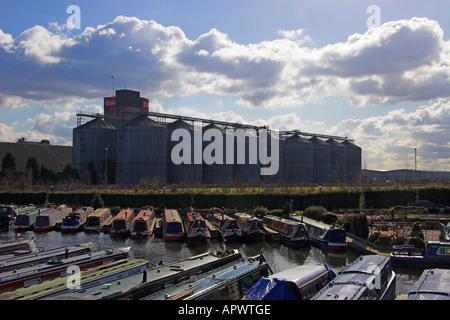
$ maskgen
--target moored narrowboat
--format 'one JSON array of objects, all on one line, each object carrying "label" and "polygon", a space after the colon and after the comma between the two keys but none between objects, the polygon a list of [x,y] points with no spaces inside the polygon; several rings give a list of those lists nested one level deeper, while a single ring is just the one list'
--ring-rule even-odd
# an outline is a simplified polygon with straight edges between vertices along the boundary
[{"label": "moored narrowboat", "polygon": [[320,248],[330,251],[339,252],[348,250],[348,244],[346,241],[346,233],[345,229],[339,228],[334,227],[315,220],[303,217],[301,221],[303,222],[310,237],[313,244]]},{"label": "moored narrowboat", "polygon": [[394,300],[396,293],[396,275],[392,269],[391,261],[389,257],[385,257],[380,255],[362,255],[350,264],[343,268],[332,281],[310,299],[313,300]]},{"label": "moored narrowboat", "polygon": [[199,213],[193,212],[188,212],[186,220],[186,237],[187,245],[191,246],[196,245],[205,244],[209,242],[211,238],[211,234],[207,226],[203,217]]},{"label": "moored narrowboat", "polygon": [[4,272],[3,271],[0,280],[0,292],[5,292],[19,288],[28,286],[48,280],[64,276],[71,270],[83,270],[101,265],[128,258],[134,258],[134,257],[129,247],[125,248],[109,249],[99,251],[95,251],[90,253],[67,258],[65,259],[51,259],[46,263],[38,264]]},{"label": "moored narrowboat", "polygon": [[165,209],[163,215],[162,222],[163,232],[163,236],[164,240],[171,241],[184,241],[186,234],[183,222],[177,210]]},{"label": "moored narrowboat", "polygon": [[262,222],[254,216],[250,215],[246,213],[235,213],[235,219],[242,233],[243,242],[247,243],[256,242],[262,241],[266,233],[263,226]]},{"label": "moored narrowboat", "polygon": [[433,268],[424,270],[418,280],[414,283],[409,292],[407,300],[418,300],[422,301],[427,300],[450,300],[450,269]]},{"label": "moored narrowboat", "polygon": [[303,265],[287,269],[271,275],[267,277],[262,277],[245,295],[241,300],[308,300],[332,280],[337,276],[326,264],[321,265]]},{"label": "moored narrowboat", "polygon": [[215,213],[212,218],[212,222],[219,228],[221,239],[225,242],[229,243],[238,242],[242,242],[242,232],[237,223],[234,219],[227,215],[222,213]]},{"label": "moored narrowboat", "polygon": [[33,230],[36,220],[37,216],[39,215],[41,211],[46,210],[53,210],[49,208],[39,209],[36,208],[33,210],[22,213],[19,213],[16,218],[14,224],[14,231],[19,232],[24,231]]},{"label": "moored narrowboat", "polygon": [[130,229],[133,218],[134,210],[129,208],[125,209],[123,209],[113,218],[110,233],[111,236],[116,237],[126,237],[130,235]]},{"label": "moored narrowboat", "polygon": [[36,246],[35,238],[27,240],[23,239],[19,239],[14,241],[9,241],[0,243],[0,260],[8,259],[14,256],[31,253],[36,253],[41,250]]},{"label": "moored narrowboat", "polygon": [[391,255],[391,261],[394,266],[420,268],[450,268],[450,242],[428,241],[425,249],[418,249],[411,245],[394,246]]},{"label": "moored narrowboat", "polygon": [[151,209],[147,209],[145,210],[141,210],[138,214],[133,220],[130,232],[130,237],[135,239],[140,238],[147,238],[152,235],[155,226],[156,220],[154,211]]},{"label": "moored narrowboat", "polygon": [[82,230],[83,229],[89,215],[89,214],[93,212],[95,210],[91,207],[84,207],[86,208],[81,208],[71,213],[63,219],[61,228],[61,232],[77,232]]},{"label": "moored narrowboat", "polygon": [[103,226],[111,216],[111,212],[109,208],[98,208],[90,214],[88,215],[86,223],[84,229],[85,232],[100,232],[100,231]]},{"label": "moored narrowboat", "polygon": [[268,227],[274,230],[279,232],[282,243],[289,246],[297,247],[306,246],[310,244],[310,238],[304,224],[298,221],[286,219],[271,215],[266,215],[263,219],[263,224]]},{"label": "moored narrowboat", "polygon": [[36,222],[33,229],[36,232],[42,232],[54,230],[57,225],[62,223],[63,218],[64,218],[72,212],[72,208],[68,207],[63,204],[55,209],[43,212],[41,211],[36,218]]}]

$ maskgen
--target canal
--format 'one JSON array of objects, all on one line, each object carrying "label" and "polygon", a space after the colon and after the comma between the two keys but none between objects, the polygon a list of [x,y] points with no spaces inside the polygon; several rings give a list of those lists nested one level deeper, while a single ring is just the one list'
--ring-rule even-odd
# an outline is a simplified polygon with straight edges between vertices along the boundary
[{"label": "canal", "polygon": [[[147,239],[115,238],[103,233],[87,233],[83,232],[73,233],[63,233],[56,231],[37,233],[30,231],[20,233],[22,238],[27,239],[35,238],[37,245],[46,249],[89,242],[95,242],[98,249],[102,249],[122,247],[131,247],[136,258],[147,260],[154,264],[161,262],[168,263],[191,256],[211,251],[230,248],[239,250],[244,257],[249,257],[262,253],[275,273],[296,266],[306,264],[327,264],[336,272],[361,255],[352,249],[343,254],[337,253],[330,253],[313,246],[302,248],[290,248],[280,243],[272,243],[265,241],[252,244],[243,244],[237,243],[226,245],[219,241],[214,239],[208,244],[195,247],[188,247],[186,243],[176,242],[166,242],[161,238],[153,236]],[[397,275],[397,294],[407,294],[412,285],[419,277],[423,270],[402,269],[394,269]],[[0,242],[16,240],[16,232],[11,230],[0,232]]]}]

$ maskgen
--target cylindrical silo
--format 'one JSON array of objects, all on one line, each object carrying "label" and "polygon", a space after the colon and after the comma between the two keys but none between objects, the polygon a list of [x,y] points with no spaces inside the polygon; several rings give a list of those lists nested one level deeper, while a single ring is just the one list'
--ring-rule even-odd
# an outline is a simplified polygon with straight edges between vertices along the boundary
[{"label": "cylindrical silo", "polygon": [[260,164],[258,160],[258,137],[255,129],[242,128],[238,126],[234,128],[233,136],[234,134],[234,168],[233,179],[234,183],[243,182],[260,182]]},{"label": "cylindrical silo", "polygon": [[347,140],[346,140],[342,143],[345,147],[347,152],[347,180],[350,181],[354,181],[360,176],[361,170],[361,148],[358,146]]},{"label": "cylindrical silo", "polygon": [[[198,141],[199,145],[196,149],[195,146],[194,127],[182,120],[179,119],[167,125],[167,142],[168,148],[167,147],[168,178],[168,182],[171,183],[183,184],[188,185],[194,183],[202,183],[202,168],[201,159],[199,164],[194,163],[195,158],[202,155],[195,155],[196,152],[202,152],[202,140]],[[184,141],[183,139],[172,141],[172,137],[175,137],[174,132],[180,128],[183,134],[187,134],[188,141]],[[172,156],[179,158],[185,156],[184,151],[189,152],[188,147],[190,146],[190,159],[188,159],[182,163],[177,164],[177,159],[173,159]],[[185,146],[186,144],[187,148],[183,148],[182,151],[173,153],[174,150],[179,150],[181,146]]]},{"label": "cylindrical silo", "polygon": [[315,136],[309,139],[313,144],[313,183],[326,183],[331,181],[331,174],[330,176],[331,168],[331,149],[329,144]]},{"label": "cylindrical silo", "polygon": [[[211,141],[203,141],[203,145],[202,149],[203,155],[203,183],[210,185],[229,185],[233,179],[233,164],[226,164],[226,131],[222,128],[212,123],[202,128],[203,135],[207,135],[209,140],[209,135],[211,135]],[[220,158],[222,163],[218,163]],[[221,141],[215,141],[216,138]],[[207,159],[208,156],[212,159]],[[221,151],[221,158],[219,156]]]},{"label": "cylindrical silo", "polygon": [[141,179],[146,179],[150,182],[155,181],[167,183],[167,128],[150,119],[147,115],[140,115],[130,120],[119,130],[118,145],[118,171],[121,183],[134,184],[140,183]]},{"label": "cylindrical silo", "polygon": [[[106,159],[108,159],[109,169],[108,167],[109,180],[114,180],[115,173],[111,173],[112,167],[114,167],[116,162],[115,156],[116,152],[116,128],[111,124],[98,117],[73,129],[73,140],[74,156],[73,160],[74,164],[78,169],[80,174],[80,181],[96,184],[102,184],[106,182],[105,178],[106,176],[105,169]],[[95,180],[95,174],[87,167],[93,165],[95,169],[97,178]],[[108,181],[112,183],[115,181]]]},{"label": "cylindrical silo", "polygon": [[301,137],[297,132],[284,140],[283,146],[284,170],[283,175],[285,181],[293,183],[308,182],[312,182],[313,178],[313,143],[310,141]]},{"label": "cylindrical silo", "polygon": [[331,156],[331,179],[333,182],[342,183],[347,181],[347,151],[344,145],[335,140],[331,138],[326,141],[330,146]]},{"label": "cylindrical silo", "polygon": [[[259,159],[261,163],[261,168],[267,167],[272,169],[270,171],[275,170],[276,162],[278,165],[278,170],[275,174],[265,175],[262,174],[264,172],[261,172],[261,180],[266,183],[272,183],[281,182],[283,179],[283,144],[284,140],[281,139],[278,135],[274,134],[270,131],[267,134],[267,152],[264,150],[262,150],[263,155],[267,155],[269,161],[268,165],[263,163],[263,159]],[[276,142],[278,145],[278,152],[274,145]],[[261,136],[262,129],[259,132],[259,136]]]}]

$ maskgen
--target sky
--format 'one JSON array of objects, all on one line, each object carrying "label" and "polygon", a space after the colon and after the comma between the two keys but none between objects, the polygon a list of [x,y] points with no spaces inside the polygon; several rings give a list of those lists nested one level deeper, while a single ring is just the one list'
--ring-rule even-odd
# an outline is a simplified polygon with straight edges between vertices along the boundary
[{"label": "sky", "polygon": [[31,141],[49,140],[54,145],[71,145],[77,112],[103,112],[103,97],[113,96],[112,75],[115,89],[140,90],[141,96],[149,99],[151,111],[268,126],[272,129],[300,131],[349,137],[361,147],[363,168],[378,170],[413,169],[416,149],[418,170],[450,171],[450,2],[442,0],[418,1],[310,0],[131,0],[51,1],[0,0],[0,142],[15,142],[22,136]]}]

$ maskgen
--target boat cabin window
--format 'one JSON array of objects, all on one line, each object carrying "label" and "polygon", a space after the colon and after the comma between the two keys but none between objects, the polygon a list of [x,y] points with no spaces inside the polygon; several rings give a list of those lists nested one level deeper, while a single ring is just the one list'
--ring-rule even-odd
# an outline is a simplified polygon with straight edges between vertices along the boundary
[{"label": "boat cabin window", "polygon": [[167,233],[174,233],[183,232],[182,227],[180,223],[168,223],[167,226]]},{"label": "boat cabin window", "polygon": [[436,253],[437,255],[441,255],[450,256],[450,247],[439,247],[439,248]]},{"label": "boat cabin window", "polygon": [[135,231],[145,231],[146,229],[146,225],[145,221],[138,221],[136,222],[134,227]]}]

